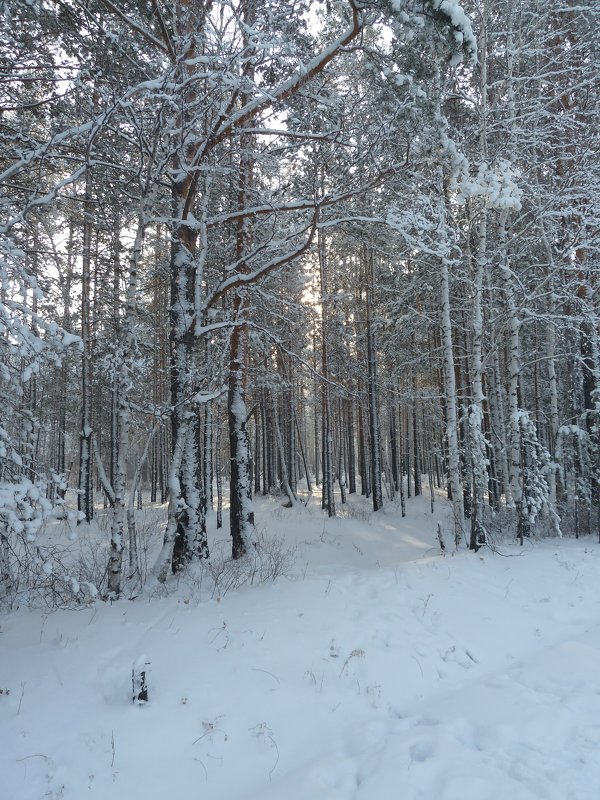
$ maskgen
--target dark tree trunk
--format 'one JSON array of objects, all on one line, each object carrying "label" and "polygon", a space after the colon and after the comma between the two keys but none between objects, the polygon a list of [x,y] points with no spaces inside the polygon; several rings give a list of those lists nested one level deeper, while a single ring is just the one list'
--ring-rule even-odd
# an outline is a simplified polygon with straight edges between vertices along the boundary
[{"label": "dark tree trunk", "polygon": [[347,422],[348,459],[348,473],[349,493],[352,494],[356,493],[356,457],[354,420],[354,406],[352,400],[348,399],[346,402]]},{"label": "dark tree trunk", "polygon": [[90,167],[86,173],[83,209],[82,276],[81,305],[82,368],[81,415],[80,446],[79,451],[78,509],[88,523],[93,518],[92,448],[92,388],[93,374],[92,351],[91,298],[91,275],[92,241],[94,222],[94,205],[92,195],[92,175]]},{"label": "dark tree trunk", "polygon": [[377,363],[375,337],[372,324],[372,297],[374,278],[374,265],[373,252],[365,250],[366,292],[366,304],[367,316],[366,320],[367,350],[368,397],[369,415],[369,428],[371,444],[371,475],[373,498],[373,509],[378,512],[383,506],[383,499],[381,477],[381,447],[379,421],[377,378]]}]

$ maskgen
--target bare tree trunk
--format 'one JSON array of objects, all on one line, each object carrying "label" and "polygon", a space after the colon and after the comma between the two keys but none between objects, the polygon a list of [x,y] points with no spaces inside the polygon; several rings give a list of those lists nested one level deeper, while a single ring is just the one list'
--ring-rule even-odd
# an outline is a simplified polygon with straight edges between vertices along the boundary
[{"label": "bare tree trunk", "polygon": [[222,509],[223,501],[222,478],[221,429],[220,420],[218,420],[216,434],[215,457],[215,471],[217,494],[216,529],[222,528]]},{"label": "bare tree trunk", "polygon": [[449,248],[447,243],[444,182],[441,168],[438,175],[439,207],[439,234],[442,254],[440,267],[441,287],[441,327],[444,368],[444,379],[446,414],[446,430],[448,445],[448,470],[454,520],[454,544],[458,547],[463,537],[464,523],[460,466],[460,454],[458,438],[458,428],[456,394],[455,369],[452,336],[449,272],[450,264]]},{"label": "bare tree trunk", "polygon": [[357,409],[358,417],[358,432],[359,454],[359,469],[361,480],[361,493],[364,497],[369,498],[371,494],[370,478],[367,455],[367,446],[364,419],[364,411],[360,404]]},{"label": "bare tree trunk", "polygon": [[174,444],[173,456],[171,462],[168,479],[169,491],[169,504],[166,527],[161,551],[153,569],[153,574],[159,582],[164,583],[174,562],[173,557],[178,525],[178,508],[181,498],[181,488],[179,484],[179,477],[183,455],[184,443],[188,433],[184,422],[178,431],[179,435]]},{"label": "bare tree trunk", "polygon": [[338,483],[340,488],[340,499],[343,506],[346,502],[346,480],[347,474],[344,469],[345,459],[345,446],[346,438],[344,430],[344,419],[342,411],[342,402],[340,399],[338,411],[338,447],[337,470]]},{"label": "bare tree trunk", "polygon": [[364,249],[364,264],[366,276],[366,325],[367,347],[367,365],[370,433],[371,445],[371,477],[373,508],[375,512],[383,508],[383,499],[381,479],[382,468],[381,461],[381,442],[379,420],[377,377],[377,362],[375,338],[372,322],[372,297],[374,281],[374,268],[373,251]]},{"label": "bare tree trunk", "polygon": [[509,439],[509,481],[510,497],[517,514],[518,536],[522,544],[524,537],[530,534],[523,493],[523,480],[521,462],[521,430],[519,406],[519,382],[521,370],[520,349],[520,322],[515,297],[512,271],[509,267],[506,237],[506,227],[509,211],[502,211],[500,215],[499,228],[499,235],[502,249],[500,261],[501,274],[503,278],[507,309],[509,336],[508,385]]},{"label": "bare tree trunk", "polygon": [[300,451],[306,479],[308,492],[312,494],[312,486],[310,476],[309,468],[307,460],[304,446],[303,442],[302,433],[298,421],[296,413],[294,413],[294,418],[298,439],[298,443]]},{"label": "bare tree trunk", "polygon": [[421,465],[418,431],[418,404],[417,391],[416,374],[413,367],[412,374],[412,419],[413,469],[414,493],[415,497],[420,496],[422,492]]},{"label": "bare tree trunk", "polygon": [[327,313],[328,267],[325,236],[320,228],[318,234],[318,247],[321,289],[322,339],[322,356],[321,370],[323,378],[322,387],[322,468],[323,477],[322,486],[322,508],[327,511],[329,517],[335,516],[333,445],[329,377],[329,369],[328,338],[329,330]]},{"label": "bare tree trunk", "polygon": [[290,485],[284,447],[279,420],[279,416],[276,398],[274,393],[272,393],[272,406],[274,425],[279,456],[281,484],[284,492],[288,499],[288,507],[293,507],[297,501],[297,497],[292,490]]},{"label": "bare tree trunk", "polygon": [[92,179],[91,166],[86,171],[83,208],[82,274],[81,307],[82,366],[81,379],[82,383],[81,398],[81,424],[79,448],[78,508],[82,519],[88,522],[93,518],[92,451],[92,392],[93,370],[91,349],[92,345],[91,306],[91,275],[92,241],[94,222],[94,204],[92,194]]},{"label": "bare tree trunk", "polygon": [[348,445],[348,470],[349,494],[356,494],[356,457],[355,434],[355,428],[354,424],[355,420],[353,400],[349,399],[346,402],[347,431]]},{"label": "bare tree trunk", "polygon": [[396,421],[396,415],[394,407],[392,402],[390,409],[390,425],[389,429],[391,464],[391,472],[394,485],[395,491],[399,491],[398,451],[397,448]]},{"label": "bare tree trunk", "polygon": [[204,410],[204,430],[203,457],[204,467],[203,471],[204,485],[203,493],[208,507],[213,510],[213,491],[212,487],[213,481],[213,434],[212,404],[209,400],[205,405]]},{"label": "bare tree trunk", "polygon": [[[108,569],[108,591],[117,596],[121,591],[123,551],[128,527],[128,520],[126,499],[127,485],[127,472],[129,456],[131,413],[129,400],[131,363],[135,355],[135,328],[137,313],[138,274],[146,228],[145,214],[142,209],[139,215],[135,241],[130,262],[125,317],[123,324],[123,333],[124,339],[121,356],[121,360],[114,378],[113,395],[116,399],[115,420],[115,431],[118,435],[117,440],[111,447],[111,465],[113,470],[112,485],[112,508],[110,553]],[[151,440],[149,440],[145,450],[144,461]],[[130,491],[135,495],[135,486]]]},{"label": "bare tree trunk", "polygon": [[[247,305],[244,290],[240,288],[236,291],[233,301],[233,318],[235,325],[231,333],[230,346],[228,408],[231,473],[230,486],[230,532],[232,539],[232,558],[241,558],[256,541],[252,495],[252,485],[250,447],[247,425],[247,413],[245,397],[248,352]],[[238,210],[243,211],[251,201],[254,177],[254,136],[242,131],[240,138],[240,151],[238,198]],[[244,259],[252,247],[253,232],[251,220],[244,217],[238,221],[236,233],[236,246],[237,272],[243,274],[249,271]],[[247,0],[244,9],[244,23],[251,29],[256,17],[255,0]],[[254,66],[248,61],[247,71],[250,82],[254,79]],[[243,93],[241,97],[242,105],[248,98]]]},{"label": "bare tree trunk", "polygon": [[[230,483],[230,531],[232,539],[232,558],[241,558],[255,542],[254,515],[252,500],[252,493],[249,440],[247,428],[247,412],[245,400],[245,384],[247,353],[247,333],[246,324],[242,322],[235,327],[231,336],[230,352],[228,408],[231,476]],[[234,304],[235,319],[242,320],[244,314],[243,299],[239,296]]]}]

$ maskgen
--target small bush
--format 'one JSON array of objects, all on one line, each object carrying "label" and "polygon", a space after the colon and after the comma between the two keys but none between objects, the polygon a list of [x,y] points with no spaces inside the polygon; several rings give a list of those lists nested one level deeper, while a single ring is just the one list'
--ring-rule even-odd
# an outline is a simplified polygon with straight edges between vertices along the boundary
[{"label": "small bush", "polygon": [[218,542],[213,546],[209,560],[202,563],[202,578],[208,580],[212,597],[221,598],[231,590],[250,585],[273,582],[282,577],[290,577],[296,560],[296,549],[288,547],[281,537],[268,537],[263,530],[258,535],[256,547],[242,558],[235,560],[230,556],[230,544],[227,540]]},{"label": "small bush", "polygon": [[81,564],[73,560],[72,544],[47,543],[43,544],[31,543],[24,537],[19,536],[14,539],[11,551],[11,564],[10,583],[4,584],[4,592],[0,599],[0,605],[10,609],[17,608],[22,605],[45,608],[51,610],[61,608],[70,608],[93,601],[98,594],[96,570],[91,570],[89,564],[83,569]]}]

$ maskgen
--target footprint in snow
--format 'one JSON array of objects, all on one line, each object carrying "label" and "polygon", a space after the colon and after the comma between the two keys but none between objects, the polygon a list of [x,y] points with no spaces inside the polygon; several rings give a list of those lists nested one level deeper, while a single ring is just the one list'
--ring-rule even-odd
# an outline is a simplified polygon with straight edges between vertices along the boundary
[{"label": "footprint in snow", "polygon": [[477,659],[467,650],[462,648],[458,648],[454,645],[446,649],[445,653],[439,650],[439,654],[443,661],[447,663],[456,663],[466,669],[470,669],[473,665],[479,663]]},{"label": "footprint in snow", "polygon": [[417,762],[422,763],[434,757],[436,749],[435,741],[431,740],[422,740],[410,745],[409,752],[411,762]]}]

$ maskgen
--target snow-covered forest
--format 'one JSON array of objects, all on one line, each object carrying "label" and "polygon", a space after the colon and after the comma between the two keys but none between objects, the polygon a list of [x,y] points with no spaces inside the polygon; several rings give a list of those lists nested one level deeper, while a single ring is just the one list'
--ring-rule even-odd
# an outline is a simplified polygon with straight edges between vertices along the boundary
[{"label": "snow-covered forest", "polygon": [[[587,636],[597,618],[593,573],[600,533],[600,7],[595,0],[107,0],[0,0],[0,649],[0,718],[20,731],[5,754],[12,798],[125,798],[183,793],[192,779],[208,798],[459,798],[593,798],[600,780],[583,755],[600,736],[584,713],[599,705],[590,683],[600,641]],[[497,672],[546,701],[567,703],[570,745],[558,761],[546,719],[526,730],[524,709],[502,728],[503,706],[482,677]],[[420,727],[442,686],[467,692],[466,669],[481,695],[463,729],[444,718],[433,731],[408,731],[404,721],[420,701]],[[68,723],[86,741],[51,754],[50,694],[79,707]],[[283,726],[235,714],[239,680]],[[96,661],[91,679],[83,652],[57,667],[51,650],[82,639]],[[557,669],[541,674],[535,666],[546,646]],[[99,734],[85,733],[87,700],[98,718]],[[571,695],[563,678],[577,664],[583,673]],[[172,742],[161,741],[158,728],[181,726]],[[146,635],[117,629],[128,615]],[[478,779],[450,781],[451,765]],[[563,763],[573,757],[583,763],[578,779]],[[229,772],[247,769],[248,793]],[[512,768],[519,753],[530,760],[530,772]],[[81,746],[76,769],[60,759]],[[163,783],[152,757],[165,753]],[[504,698],[510,707],[526,702],[514,692]],[[356,739],[334,744],[353,725]],[[249,731],[246,750],[233,732]],[[299,713],[297,731],[283,715]],[[475,719],[489,703],[492,717]]]}]

